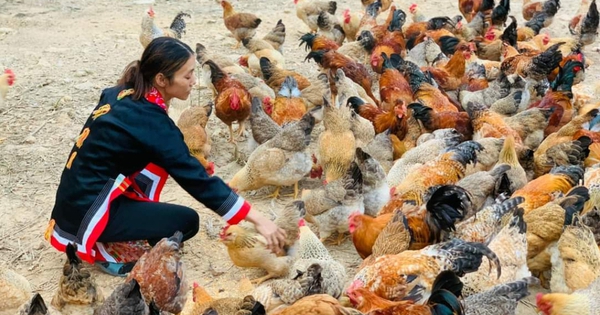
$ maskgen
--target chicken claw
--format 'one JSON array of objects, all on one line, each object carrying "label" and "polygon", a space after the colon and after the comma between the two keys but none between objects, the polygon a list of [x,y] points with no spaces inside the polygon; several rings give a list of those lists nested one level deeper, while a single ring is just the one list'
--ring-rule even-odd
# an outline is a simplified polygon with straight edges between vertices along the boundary
[{"label": "chicken claw", "polygon": [[255,279],[249,281],[253,284],[254,284],[258,286],[259,285],[263,282],[272,278],[274,278],[274,276],[270,274],[266,274],[268,275]]},{"label": "chicken claw", "polygon": [[298,199],[299,191],[299,182],[296,182],[294,185],[294,192],[290,194],[286,194],[282,196],[290,197],[293,197],[293,199]]},{"label": "chicken claw", "polygon": [[238,41],[237,41],[235,45],[232,46],[233,49],[238,49],[240,47],[240,43],[242,42]]},{"label": "chicken claw", "polygon": [[280,193],[281,186],[277,186],[275,190],[272,194],[268,195],[267,198],[277,199],[279,197]]},{"label": "chicken claw", "polygon": [[234,134],[233,127],[230,125],[229,124],[228,129],[229,127],[230,137],[228,141],[230,143],[236,143],[236,140]]}]

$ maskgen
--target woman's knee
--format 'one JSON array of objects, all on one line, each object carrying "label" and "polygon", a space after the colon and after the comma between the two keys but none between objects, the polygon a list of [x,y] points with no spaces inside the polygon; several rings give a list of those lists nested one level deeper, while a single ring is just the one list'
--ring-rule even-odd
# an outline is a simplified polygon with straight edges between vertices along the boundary
[{"label": "woman's knee", "polygon": [[180,217],[182,224],[183,241],[187,240],[191,238],[197,234],[199,230],[199,216],[197,212],[192,209],[188,208]]}]

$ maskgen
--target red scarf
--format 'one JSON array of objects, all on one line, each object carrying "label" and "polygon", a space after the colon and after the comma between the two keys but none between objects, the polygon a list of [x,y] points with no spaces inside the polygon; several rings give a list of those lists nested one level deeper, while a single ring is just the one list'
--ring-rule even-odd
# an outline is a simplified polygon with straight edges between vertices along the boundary
[{"label": "red scarf", "polygon": [[166,111],[167,109],[166,103],[165,103],[164,99],[161,94],[156,88],[152,87],[152,88],[149,92],[145,94],[145,97],[148,101],[157,105]]}]

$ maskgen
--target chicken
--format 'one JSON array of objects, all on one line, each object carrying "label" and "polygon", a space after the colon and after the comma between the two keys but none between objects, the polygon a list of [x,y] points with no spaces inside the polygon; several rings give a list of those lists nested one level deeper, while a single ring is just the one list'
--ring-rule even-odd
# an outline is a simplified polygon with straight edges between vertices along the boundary
[{"label": "chicken", "polygon": [[31,300],[23,305],[20,309],[18,315],[51,315],[55,313],[48,309],[42,297],[38,292],[32,296]]},{"label": "chicken", "polygon": [[144,16],[142,20],[141,26],[142,30],[139,36],[140,43],[145,49],[150,42],[156,38],[165,36],[170,37],[181,39],[183,33],[185,34],[186,25],[184,17],[192,18],[189,14],[183,12],[179,12],[173,20],[169,28],[167,29],[162,29],[155,25],[154,21],[155,13],[152,7],[150,7]]},{"label": "chicken", "polygon": [[31,297],[32,288],[29,282],[26,278],[12,270],[5,267],[0,267],[0,295],[3,297],[0,301],[0,310],[5,310],[14,309],[26,303]]},{"label": "chicken", "polygon": [[405,201],[414,201],[418,205],[423,204],[423,194],[431,187],[438,185],[443,185],[454,184],[465,176],[466,165],[476,161],[477,152],[483,148],[480,144],[472,141],[468,141],[462,143],[439,156],[439,157],[411,170],[400,184],[395,187],[394,198],[399,198]]},{"label": "chicken", "polygon": [[592,281],[600,276],[600,250],[599,250],[592,232],[579,217],[575,216],[571,225],[566,226],[556,245],[550,248],[552,268],[552,274],[550,282],[551,292],[559,293],[571,293],[576,290],[588,288]]},{"label": "chicken", "polygon": [[410,85],[401,73],[397,70],[395,65],[399,63],[400,56],[396,54],[392,54],[389,59],[385,53],[381,54],[383,59],[382,73],[379,80],[380,89],[379,90],[381,101],[381,109],[388,112],[392,111],[398,99],[407,104],[411,103],[413,100],[413,92]]},{"label": "chicken", "polygon": [[510,127],[503,119],[501,115],[495,112],[488,110],[482,103],[467,103],[467,111],[472,120],[473,130],[473,139],[476,140],[488,137],[492,137],[499,138],[511,136],[515,139],[516,143],[522,144],[522,140],[517,132]]},{"label": "chicken", "polygon": [[350,107],[351,105],[353,111],[362,117],[372,122],[376,134],[382,133],[388,130],[399,139],[404,139],[408,130],[407,129],[407,120],[405,119],[406,107],[404,102],[399,101],[393,105],[392,110],[388,111],[383,111],[373,104],[367,103],[359,97],[349,97],[347,103]]},{"label": "chicken", "polygon": [[373,217],[368,215],[360,214],[360,212],[353,212],[348,219],[349,223],[349,232],[351,233],[352,241],[357,252],[363,260],[372,254],[372,249],[378,237],[393,217],[392,213],[388,213]]},{"label": "chicken", "polygon": [[377,40],[372,50],[369,60],[372,70],[376,73],[382,73],[383,59],[383,55],[390,56],[390,57],[395,54],[403,56],[405,55],[406,45],[406,41],[401,28],[406,18],[406,14],[401,10],[396,10],[396,6],[392,6],[388,18],[389,24],[386,20],[387,27],[383,33],[384,34],[379,35],[376,30],[372,29],[374,36]]},{"label": "chicken", "polygon": [[326,294],[318,294],[305,297],[299,300],[292,305],[284,308],[274,310],[270,315],[298,315],[302,314],[325,315],[361,315],[362,313],[352,308],[343,307],[338,300]]},{"label": "chicken", "polygon": [[582,163],[586,157],[585,152],[591,143],[591,139],[586,136],[582,136],[575,138],[576,133],[582,129],[582,125],[594,119],[598,114],[598,109],[593,109],[586,113],[575,117],[568,123],[561,128],[556,132],[546,137],[534,153],[534,158],[535,166],[534,170],[537,177],[547,173],[554,165],[566,165]]},{"label": "chicken", "polygon": [[94,278],[91,274],[89,270],[83,268],[81,259],[77,255],[76,245],[68,244],[65,251],[66,251],[67,260],[64,265],[62,274],[60,278],[57,290],[54,295],[51,304],[56,310],[60,311],[64,314],[67,309],[75,313],[80,313],[83,309],[95,308],[102,304],[104,300],[104,296],[101,290],[97,285]]},{"label": "chicken", "polygon": [[463,295],[468,296],[475,294],[484,292],[494,286],[514,281],[531,276],[530,272],[527,265],[527,237],[526,239],[527,226],[523,218],[523,209],[515,209],[509,223],[502,228],[493,238],[488,245],[491,251],[497,253],[503,274],[497,279],[489,276],[491,271],[484,259],[480,268],[475,272],[465,275],[462,280],[464,284]]},{"label": "chicken", "polygon": [[428,132],[446,128],[454,128],[462,135],[464,140],[471,140],[473,133],[473,127],[470,120],[469,114],[466,112],[456,112],[452,111],[436,112],[432,109],[419,103],[413,103],[407,106],[413,111],[413,117],[420,121]]},{"label": "chicken", "polygon": [[420,9],[419,9],[417,4],[416,3],[412,3],[409,7],[409,12],[411,13],[413,22],[423,22],[427,20],[427,19]]},{"label": "chicken", "polygon": [[148,315],[150,311],[142,295],[140,286],[136,280],[133,279],[128,282],[118,285],[113,292],[104,302],[101,306],[94,311],[94,315],[124,315],[128,314],[135,315]]},{"label": "chicken", "polygon": [[259,98],[253,96],[252,101],[252,111],[250,117],[250,121],[252,133],[252,136],[249,140],[249,144],[250,152],[254,150],[257,146],[262,144],[269,140],[283,130],[265,111],[263,107],[263,104]]},{"label": "chicken", "polygon": [[510,82],[506,76],[500,76],[499,78],[491,82],[487,88],[473,92],[465,90],[459,92],[459,99],[461,104],[463,108],[467,108],[469,103],[482,104],[489,108],[494,102],[505,97],[509,95],[511,87],[512,87]]},{"label": "chicken", "polygon": [[352,212],[357,211],[362,214],[364,211],[364,207],[362,191],[362,174],[356,162],[352,162],[346,173],[343,177],[332,182],[327,182],[324,190],[319,190],[308,193],[304,199],[307,204],[307,220],[319,227],[319,235],[322,242],[329,238],[335,232],[339,233],[336,242],[337,246],[344,240],[344,233],[349,231],[348,220]]},{"label": "chicken", "polygon": [[317,25],[319,28],[319,34],[320,34],[332,40],[338,44],[338,45],[342,45],[346,36],[342,26],[339,23],[336,17],[328,12],[322,11],[319,15],[317,19]]},{"label": "chicken", "polygon": [[391,168],[393,163],[393,156],[391,136],[386,133],[381,133],[375,136],[373,140],[366,145],[367,146],[362,147],[363,150],[377,160],[383,169],[385,174],[387,174]]},{"label": "chicken", "polygon": [[372,93],[372,85],[371,76],[364,65],[353,60],[352,59],[333,50],[326,51],[321,50],[311,52],[306,56],[305,60],[312,59],[324,69],[329,69],[333,71],[337,71],[337,69],[342,69],[346,76],[359,85],[365,90],[367,95],[377,103],[379,102]]},{"label": "chicken", "polygon": [[325,129],[319,136],[319,145],[318,150],[319,160],[325,174],[325,181],[330,182],[340,178],[345,174],[355,156],[356,141],[354,135],[351,130],[351,121],[350,123],[351,112],[348,108],[344,106],[336,108],[327,101],[325,103],[323,122]]},{"label": "chicken", "polygon": [[[285,59],[283,55],[268,42],[260,39],[252,38],[250,39],[246,38],[242,40],[243,45],[248,49],[249,53],[243,58],[247,58],[246,66],[249,68],[249,73],[256,77],[261,77],[263,73],[263,66],[261,62],[261,58],[266,58],[270,63],[271,69],[279,69],[283,70],[285,67]],[[281,77],[281,83],[285,78],[285,76]],[[272,86],[270,87],[274,90],[279,90]],[[302,85],[302,82],[298,82]]]},{"label": "chicken", "polygon": [[[296,271],[297,275],[292,279],[276,279],[262,284],[253,290],[251,294],[256,300],[262,304],[268,313],[279,307],[285,306],[289,306],[306,295],[310,286],[315,286],[315,282],[319,283],[321,281],[321,267],[317,264],[313,265],[306,274]],[[307,280],[302,283],[299,277],[303,277]]]},{"label": "chicken", "polygon": [[540,292],[536,296],[536,301],[537,309],[544,315],[580,314],[591,314],[596,315],[600,309],[598,294],[600,291],[600,278],[596,278],[587,288],[578,290],[570,294],[562,293],[550,293],[544,294]]},{"label": "chicken", "polygon": [[529,296],[528,287],[539,284],[539,280],[534,277],[527,277],[522,279],[497,285],[484,292],[468,296],[464,299],[465,315],[496,315],[515,314],[518,305],[521,300]]},{"label": "chicken", "polygon": [[261,268],[267,270],[267,275],[256,279],[252,280],[253,283],[259,284],[269,279],[281,277],[287,275],[291,262],[291,257],[287,256],[277,256],[266,247],[267,243],[266,239],[256,232],[237,225],[233,225],[224,227],[220,234],[221,241],[226,245],[228,254],[234,265],[244,268]]},{"label": "chicken", "polygon": [[296,5],[296,16],[306,24],[309,28],[312,33],[317,32],[318,28],[317,20],[321,12],[326,12],[330,14],[334,15],[337,9],[337,5],[336,1],[332,1],[294,0],[294,4]]},{"label": "chicken", "polygon": [[469,196],[473,203],[473,213],[469,213],[465,214],[465,218],[469,217],[477,211],[481,209],[489,198],[494,199],[494,195],[497,191],[496,188],[499,184],[501,180],[511,168],[511,166],[507,164],[499,164],[489,171],[483,171],[474,173],[465,177],[459,181],[458,181],[456,185],[463,188],[468,191]]},{"label": "chicken", "polygon": [[292,125],[285,128],[275,136],[255,149],[248,158],[246,165],[235,174],[229,183],[230,187],[238,191],[254,190],[267,185],[276,185],[277,187],[272,196],[277,199],[281,186],[285,186],[294,185],[294,198],[298,197],[298,182],[308,174],[312,167],[312,162],[309,155],[305,150],[310,142],[311,134],[315,123],[315,119],[310,113],[306,113],[300,120]]},{"label": "chicken", "polygon": [[554,108],[531,108],[520,112],[510,117],[503,118],[510,128],[511,128],[517,132],[522,140],[523,144],[529,148],[534,149],[538,148],[544,139],[544,131],[548,125],[549,119],[554,111]]},{"label": "chicken", "polygon": [[[296,260],[293,264],[291,270],[299,271],[302,275],[299,280],[302,284],[306,295],[323,293],[338,298],[342,295],[347,275],[344,265],[332,257],[327,249],[312,231],[309,227],[301,223],[300,230],[300,236],[297,243]],[[319,282],[310,284],[315,281]]]},{"label": "chicken", "polygon": [[277,96],[274,101],[272,111],[270,115],[277,124],[281,126],[287,123],[297,121],[303,117],[307,110],[307,108],[301,96],[297,81],[292,76],[288,76],[282,84]]},{"label": "chicken", "polygon": [[262,20],[255,15],[250,13],[239,13],[234,10],[232,5],[227,0],[221,0],[220,3],[223,9],[223,18],[226,28],[230,31],[237,42],[234,48],[238,48],[240,45],[243,39],[248,39],[253,37],[256,33],[256,28],[261,24]]},{"label": "chicken", "polygon": [[285,25],[283,23],[281,18],[272,30],[263,37],[263,41],[264,40],[273,46],[273,47],[281,53],[283,53],[283,45],[285,41],[286,31]]},{"label": "chicken", "polygon": [[361,18],[357,14],[350,12],[350,9],[345,9],[343,12],[343,20],[342,27],[346,36],[346,41],[351,42],[357,40],[358,30],[359,30]]},{"label": "chicken", "polygon": [[294,78],[297,83],[298,89],[303,90],[310,86],[311,82],[305,77],[293,71],[280,69],[274,66],[269,58],[263,57],[260,60],[260,69],[263,77],[265,81],[273,90],[278,91],[280,90],[287,77],[290,76]]},{"label": "chicken", "polygon": [[510,169],[506,172],[506,176],[500,184],[503,185],[505,190],[507,190],[512,196],[512,193],[526,185],[528,181],[526,173],[519,161],[515,147],[514,137],[509,136],[505,140],[501,151],[499,157],[497,165],[506,164],[510,166]]},{"label": "chicken", "polygon": [[482,0],[460,0],[458,6],[460,11],[465,18],[467,22],[470,22],[478,12],[482,12],[488,14],[490,13],[494,6],[494,1]]},{"label": "chicken", "polygon": [[0,109],[2,109],[7,94],[10,87],[14,85],[15,80],[15,76],[14,72],[10,69],[5,69],[3,74],[1,75],[0,76]]},{"label": "chicken", "polygon": [[181,258],[181,254],[180,250],[182,245],[183,234],[177,230],[173,236],[160,240],[150,251],[145,253],[138,261],[129,274],[126,281],[130,282],[133,278],[138,282],[145,301],[153,301],[158,309],[174,313],[180,313],[186,301],[188,286],[186,282],[185,269]]},{"label": "chicken", "polygon": [[449,129],[441,129],[433,132],[434,138],[423,143],[407,151],[402,157],[402,158],[396,161],[388,173],[386,179],[390,187],[394,187],[403,182],[407,175],[433,158],[438,156],[447,149],[457,146],[460,142],[462,137],[455,129],[447,128]]},{"label": "chicken", "polygon": [[501,275],[500,263],[497,256],[486,245],[479,243],[466,242],[459,239],[454,239],[450,241],[426,247],[419,251],[405,251],[399,254],[379,257],[373,264],[364,268],[357,273],[351,285],[346,291],[348,295],[352,296],[353,292],[360,288],[364,288],[373,292],[378,296],[393,301],[410,299],[416,303],[420,303],[430,298],[434,280],[439,273],[446,270],[450,270],[461,276],[467,273],[476,271],[482,263],[482,257],[487,257],[496,267],[495,278]]},{"label": "chicken", "polygon": [[441,313],[448,314],[463,314],[463,306],[458,298],[461,294],[462,283],[456,275],[451,271],[443,271],[438,275],[433,283],[431,297],[422,305],[417,304],[412,301],[401,301],[393,302],[379,297],[369,290],[362,288],[355,291],[350,299],[356,307],[360,310],[369,314],[376,315],[413,314],[433,315]]},{"label": "chicken", "polygon": [[583,171],[581,167],[577,166],[557,166],[552,169],[549,174],[546,174],[535,179],[529,182],[522,188],[514,192],[512,197],[521,196],[525,198],[525,203],[521,205],[527,215],[527,213],[544,205],[553,199],[553,193],[556,192],[566,193],[578,183],[583,177]]},{"label": "chicken", "polygon": [[203,67],[208,68],[211,74],[211,80],[218,94],[215,98],[215,115],[228,126],[230,134],[229,142],[235,143],[235,139],[232,124],[236,120],[239,125],[238,135],[241,135],[244,131],[244,123],[249,118],[251,109],[251,99],[250,95],[243,85],[237,80],[222,71],[218,65],[211,60],[207,60]]},{"label": "chicken", "polygon": [[287,204],[280,212],[274,223],[286,232],[286,237],[282,247],[283,253],[278,254],[290,254],[300,235],[300,220],[302,220],[306,213],[304,201],[298,200],[297,201],[293,201]]},{"label": "chicken", "polygon": [[[375,135],[375,131],[372,123],[368,120],[360,116],[356,112],[352,111],[351,116],[351,130],[355,136],[356,144],[357,148],[363,148],[374,139]],[[385,173],[383,176],[385,177]]]},{"label": "chicken", "polygon": [[598,26],[600,22],[600,18],[599,14],[595,0],[592,0],[587,13],[583,18],[581,14],[576,16],[569,22],[569,30],[571,34],[579,38],[579,42],[584,46],[586,45],[590,45],[596,41],[597,35]]},{"label": "chicken", "polygon": [[203,315],[235,314],[238,315],[267,315],[264,306],[260,302],[256,301],[254,297],[250,295],[248,295],[242,298],[226,298],[214,300],[211,304],[202,314]]},{"label": "chicken", "polygon": [[[225,72],[229,74],[245,74],[246,72],[241,66],[229,58],[225,56],[217,54],[213,52],[209,52],[205,46],[200,43],[197,43],[195,53],[196,51],[196,60],[201,66],[208,60],[212,60]],[[204,79],[207,86],[212,88],[215,96],[216,92],[210,81],[210,75],[209,77]]]},{"label": "chicken", "polygon": [[569,225],[575,214],[581,211],[586,200],[590,198],[586,188],[579,186],[571,190],[565,197],[557,199],[531,211],[525,214],[524,218],[527,223],[527,238],[528,248],[527,255],[529,268],[532,274],[542,280],[542,284],[546,287],[548,286],[548,276],[551,266],[551,254],[548,247],[553,243],[559,240],[563,230],[563,225]]},{"label": "chicken", "polygon": [[376,215],[384,204],[385,205],[390,199],[389,186],[385,180],[386,175],[380,163],[370,155],[362,150],[361,148],[356,148],[356,160],[357,158],[359,168],[362,174],[363,184],[364,207],[366,215]]},{"label": "chicken", "polygon": [[191,153],[204,167],[209,175],[214,175],[214,163],[207,160],[208,156],[210,155],[212,140],[207,134],[205,128],[212,111],[214,104],[211,102],[205,106],[195,106],[187,108],[181,115],[177,123],[177,124],[184,136],[184,141],[188,147]]},{"label": "chicken", "polygon": [[547,77],[548,74],[558,66],[563,57],[561,52],[558,49],[562,43],[558,43],[550,47],[546,50],[538,55],[530,56],[523,54],[518,55],[506,58],[502,61],[501,70],[505,75],[517,74],[524,78],[528,78],[537,81],[541,80]]},{"label": "chicken", "polygon": [[342,69],[338,69],[335,71],[329,70],[329,82],[332,99],[336,107],[340,107],[346,105],[349,98],[352,97],[360,97],[367,102],[372,103],[376,102],[370,97],[367,94],[363,87],[354,82],[349,78],[346,75]]}]

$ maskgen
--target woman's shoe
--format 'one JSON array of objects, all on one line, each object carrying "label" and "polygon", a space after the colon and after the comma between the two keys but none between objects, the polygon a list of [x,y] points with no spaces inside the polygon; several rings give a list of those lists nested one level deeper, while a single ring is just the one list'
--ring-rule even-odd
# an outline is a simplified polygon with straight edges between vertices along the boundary
[{"label": "woman's shoe", "polygon": [[104,272],[113,276],[122,277],[126,277],[128,273],[132,270],[135,265],[135,262],[122,263],[102,262],[96,262],[95,264]]}]

